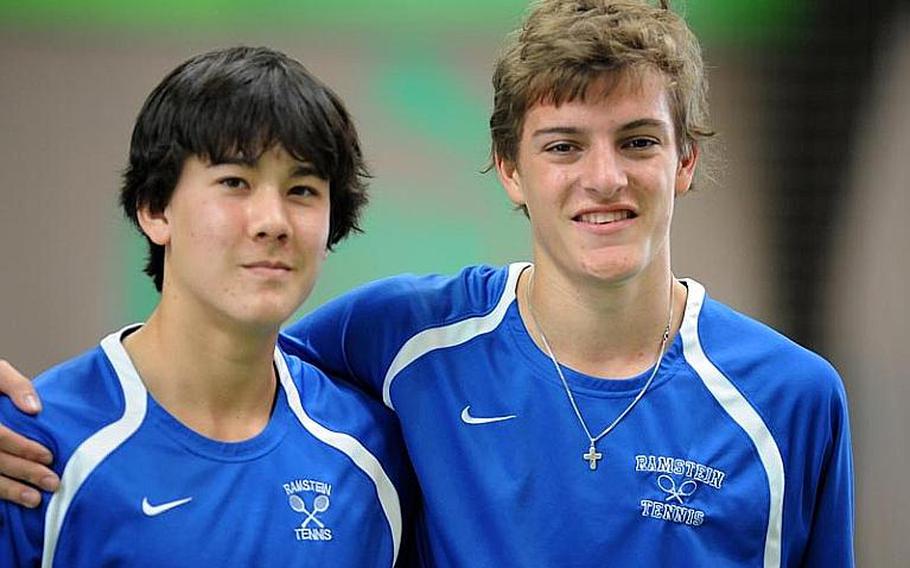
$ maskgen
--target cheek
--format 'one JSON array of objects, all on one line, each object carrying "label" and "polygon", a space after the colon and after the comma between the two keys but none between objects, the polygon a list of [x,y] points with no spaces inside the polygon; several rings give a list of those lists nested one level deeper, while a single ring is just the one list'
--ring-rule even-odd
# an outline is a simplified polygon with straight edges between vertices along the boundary
[{"label": "cheek", "polygon": [[222,211],[213,210],[202,217],[198,218],[191,231],[191,237],[196,238],[198,242],[213,246],[218,246],[230,244],[239,236],[243,234],[243,221]]},{"label": "cheek", "polygon": [[330,217],[328,209],[321,211],[310,211],[305,214],[300,216],[297,220],[295,233],[303,248],[308,251],[322,251],[326,249],[330,230]]},{"label": "cheek", "polygon": [[[245,236],[244,218],[238,212],[223,208],[215,207],[207,207],[204,214],[194,216],[183,233],[183,249],[193,249],[193,255],[198,263],[205,264],[207,259],[214,259],[234,249]],[[181,243],[176,239],[174,246],[179,247]]]},{"label": "cheek", "polygon": [[526,180],[533,180],[533,183],[526,184],[524,194],[527,201],[532,204],[536,203],[548,208],[566,198],[569,193],[568,189],[571,185],[571,172],[563,168],[539,168],[533,171],[529,171]]},{"label": "cheek", "polygon": [[327,207],[318,217],[317,226],[318,227],[314,232],[316,236],[316,241],[321,247],[326,248],[330,232],[331,224],[331,220],[330,209]]}]

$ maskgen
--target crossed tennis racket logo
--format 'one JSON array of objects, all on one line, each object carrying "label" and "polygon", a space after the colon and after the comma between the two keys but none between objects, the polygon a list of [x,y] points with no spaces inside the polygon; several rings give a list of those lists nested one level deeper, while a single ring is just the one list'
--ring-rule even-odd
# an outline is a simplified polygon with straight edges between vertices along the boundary
[{"label": "crossed tennis racket logo", "polygon": [[668,496],[663,500],[669,501],[674,499],[684,505],[684,498],[688,498],[695,492],[698,487],[697,482],[690,479],[685,481],[678,485],[675,479],[669,475],[663,474],[657,477],[657,486]]},{"label": "crossed tennis racket logo", "polygon": [[296,512],[307,515],[300,527],[306,529],[311,522],[316,524],[320,528],[325,528],[324,523],[316,516],[327,511],[330,505],[330,498],[326,495],[320,494],[314,497],[312,504],[312,511],[308,510],[306,503],[299,495],[295,494],[289,497],[289,506]]}]

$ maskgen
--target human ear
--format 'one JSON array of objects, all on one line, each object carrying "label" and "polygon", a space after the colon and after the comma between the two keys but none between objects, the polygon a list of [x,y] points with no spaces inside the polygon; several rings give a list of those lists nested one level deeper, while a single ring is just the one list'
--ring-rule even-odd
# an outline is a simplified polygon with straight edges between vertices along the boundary
[{"label": "human ear", "polygon": [[678,197],[685,194],[691,187],[694,176],[696,165],[698,161],[700,151],[697,143],[693,142],[689,145],[688,151],[681,155],[677,167],[675,183],[675,192]]},{"label": "human ear", "polygon": [[167,208],[160,212],[152,212],[148,205],[142,205],[137,210],[137,220],[144,234],[154,243],[158,245],[165,246],[170,243],[170,227],[167,214]]},{"label": "human ear", "polygon": [[517,206],[525,205],[526,201],[523,192],[520,174],[515,161],[504,158],[497,154],[494,158],[495,166],[498,177],[508,196],[511,202]]}]

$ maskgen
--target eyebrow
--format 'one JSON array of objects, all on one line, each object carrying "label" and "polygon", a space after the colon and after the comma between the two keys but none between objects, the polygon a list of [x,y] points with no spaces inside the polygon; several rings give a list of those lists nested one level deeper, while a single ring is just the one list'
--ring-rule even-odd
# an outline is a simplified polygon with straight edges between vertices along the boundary
[{"label": "eyebrow", "polygon": [[544,128],[536,130],[532,135],[532,139],[537,137],[554,134],[571,135],[576,135],[582,132],[582,129],[577,127],[563,126],[558,126],[554,127]]},{"label": "eyebrow", "polygon": [[[646,127],[656,127],[669,132],[669,126],[665,121],[651,118],[642,118],[630,122],[621,126],[617,131],[621,133]],[[532,138],[542,136],[555,134],[566,135],[577,135],[583,132],[585,129],[573,126],[553,126],[555,127],[542,128],[537,130],[532,134]]]},{"label": "eyebrow", "polygon": [[662,120],[650,118],[642,118],[623,125],[620,129],[620,131],[627,131],[645,127],[656,127],[668,131],[670,125]]}]

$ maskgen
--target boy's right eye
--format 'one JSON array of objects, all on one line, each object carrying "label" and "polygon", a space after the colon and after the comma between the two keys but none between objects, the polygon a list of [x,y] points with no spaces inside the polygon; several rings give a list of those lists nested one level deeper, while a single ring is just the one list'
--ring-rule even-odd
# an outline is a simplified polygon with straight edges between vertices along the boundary
[{"label": "boy's right eye", "polygon": [[243,189],[249,186],[243,178],[230,176],[229,177],[225,177],[218,180],[218,183],[228,188],[233,189]]},{"label": "boy's right eye", "polygon": [[578,149],[578,147],[575,143],[568,141],[559,141],[545,146],[545,152],[558,155],[566,155],[571,153]]}]

